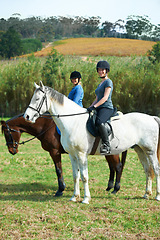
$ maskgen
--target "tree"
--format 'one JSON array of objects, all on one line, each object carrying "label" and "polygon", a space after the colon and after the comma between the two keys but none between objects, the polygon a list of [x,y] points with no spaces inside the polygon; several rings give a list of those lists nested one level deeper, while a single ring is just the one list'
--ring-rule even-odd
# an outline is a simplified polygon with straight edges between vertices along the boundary
[{"label": "tree", "polygon": [[3,34],[2,35],[0,43],[0,55],[3,57],[10,59],[12,57],[20,55],[22,52],[22,44],[21,39],[19,33],[17,33],[12,27],[8,29],[8,31]]},{"label": "tree", "polygon": [[44,25],[39,31],[37,35],[37,38],[40,39],[41,42],[53,41],[54,37],[53,25],[52,27],[52,25],[44,24]]},{"label": "tree", "polygon": [[125,25],[128,37],[135,37],[137,38],[143,35],[150,35],[152,30],[153,26],[150,22],[148,18],[148,16],[140,16],[130,15],[132,16],[128,16],[127,19],[126,25]]},{"label": "tree", "polygon": [[1,18],[0,21],[0,31],[3,31],[4,32],[8,30],[8,27],[7,20],[6,20],[3,18]]},{"label": "tree", "polygon": [[90,35],[90,36],[94,34],[98,29],[98,27],[100,23],[100,17],[89,17],[91,18],[86,19],[88,18],[84,18],[83,23],[83,30],[85,35]]},{"label": "tree", "polygon": [[158,40],[159,42],[160,38],[160,25],[159,23],[156,27],[155,25],[152,33],[153,40],[156,41]]},{"label": "tree", "polygon": [[103,31],[105,36],[108,36],[111,32],[112,31],[114,26],[113,23],[106,21],[103,23],[102,22]]},{"label": "tree", "polygon": [[[114,24],[114,30],[116,31],[116,35],[120,34],[118,35],[121,37],[122,32],[124,32],[125,26],[124,25],[125,21],[121,19],[118,19]],[[118,29],[118,33],[117,31]]]}]

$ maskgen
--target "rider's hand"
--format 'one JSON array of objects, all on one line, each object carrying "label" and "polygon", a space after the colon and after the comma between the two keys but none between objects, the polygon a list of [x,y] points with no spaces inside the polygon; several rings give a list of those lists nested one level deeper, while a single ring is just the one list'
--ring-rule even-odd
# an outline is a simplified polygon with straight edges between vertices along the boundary
[{"label": "rider's hand", "polygon": [[88,108],[87,109],[88,112],[93,112],[91,111],[95,110],[97,109],[93,106],[92,106]]}]

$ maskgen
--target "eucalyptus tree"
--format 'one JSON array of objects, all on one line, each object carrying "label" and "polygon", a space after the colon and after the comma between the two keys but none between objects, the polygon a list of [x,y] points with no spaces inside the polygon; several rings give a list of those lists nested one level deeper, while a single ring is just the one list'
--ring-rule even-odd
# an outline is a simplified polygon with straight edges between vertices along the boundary
[{"label": "eucalyptus tree", "polygon": [[130,37],[138,38],[144,35],[147,36],[151,36],[151,33],[153,28],[153,24],[151,24],[151,23],[148,16],[138,16],[132,15],[127,17],[127,21],[125,27],[126,27],[126,31],[129,38]]},{"label": "eucalyptus tree", "polygon": [[108,21],[106,21],[102,23],[103,35],[104,36],[109,36],[112,31],[114,28],[114,24]]}]

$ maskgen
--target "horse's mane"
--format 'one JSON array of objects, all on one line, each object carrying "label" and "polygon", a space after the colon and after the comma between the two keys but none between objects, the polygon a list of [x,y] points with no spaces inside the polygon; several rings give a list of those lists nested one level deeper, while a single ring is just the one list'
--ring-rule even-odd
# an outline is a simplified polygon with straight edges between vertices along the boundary
[{"label": "horse's mane", "polygon": [[6,123],[10,122],[10,121],[18,118],[23,116],[24,114],[25,113],[20,113],[22,114],[19,114],[7,120]]},{"label": "horse's mane", "polygon": [[[20,113],[22,114],[19,114],[7,120],[6,123],[10,123],[9,122],[18,118],[24,115],[24,113]],[[2,124],[1,129],[2,135],[4,132],[4,126]]]},{"label": "horse's mane", "polygon": [[64,95],[51,88],[52,87],[45,86],[45,87],[49,93],[51,97],[55,99],[56,101],[62,105],[64,102]]}]

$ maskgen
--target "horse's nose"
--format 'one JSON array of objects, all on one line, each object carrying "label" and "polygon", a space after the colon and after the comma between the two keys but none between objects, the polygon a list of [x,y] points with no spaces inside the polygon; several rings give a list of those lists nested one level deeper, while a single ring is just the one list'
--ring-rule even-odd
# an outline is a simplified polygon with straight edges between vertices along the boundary
[{"label": "horse's nose", "polygon": [[12,155],[16,155],[14,154],[18,153],[18,150],[14,148],[10,148],[12,149],[9,149],[9,151]]},{"label": "horse's nose", "polygon": [[25,120],[28,121],[29,121],[29,115],[24,115]]}]

